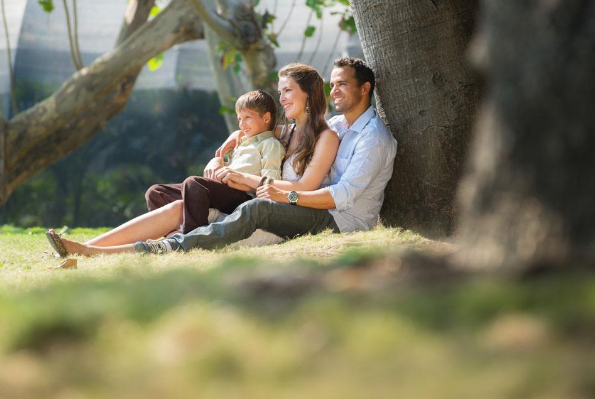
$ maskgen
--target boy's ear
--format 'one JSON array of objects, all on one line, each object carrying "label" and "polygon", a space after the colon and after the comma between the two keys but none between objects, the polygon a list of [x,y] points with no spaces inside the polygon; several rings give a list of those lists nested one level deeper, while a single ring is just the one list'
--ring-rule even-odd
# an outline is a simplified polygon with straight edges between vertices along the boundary
[{"label": "boy's ear", "polygon": [[270,122],[272,117],[271,112],[268,111],[264,113],[262,117],[265,122],[265,123],[269,123]]}]

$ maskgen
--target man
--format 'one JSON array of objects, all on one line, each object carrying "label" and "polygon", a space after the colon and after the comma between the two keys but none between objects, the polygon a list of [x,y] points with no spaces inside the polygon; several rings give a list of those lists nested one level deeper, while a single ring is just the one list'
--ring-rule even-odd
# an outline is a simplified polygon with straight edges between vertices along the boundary
[{"label": "man", "polygon": [[[335,110],[343,114],[329,119],[329,127],[337,132],[341,140],[336,159],[330,171],[331,185],[314,191],[288,192],[286,204],[265,199],[257,199],[243,203],[223,221],[198,228],[185,235],[178,234],[170,238],[134,244],[135,251],[161,253],[180,249],[186,251],[194,248],[215,249],[249,237],[258,227],[282,237],[293,237],[307,233],[315,234],[329,228],[339,233],[370,229],[376,222],[384,197],[384,190],[391,177],[397,148],[397,143],[371,104],[375,81],[373,72],[362,60],[353,58],[342,58],[335,61],[331,76],[331,97]],[[258,190],[267,190],[262,187]]]}]

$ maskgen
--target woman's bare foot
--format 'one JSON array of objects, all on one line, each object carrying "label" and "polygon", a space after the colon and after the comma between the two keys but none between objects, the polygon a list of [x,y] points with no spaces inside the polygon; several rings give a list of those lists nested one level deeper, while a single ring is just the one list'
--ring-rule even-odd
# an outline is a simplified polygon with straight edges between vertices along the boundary
[{"label": "woman's bare foot", "polygon": [[65,238],[61,238],[62,242],[67,250],[69,255],[75,255],[90,256],[95,255],[99,253],[96,249],[91,247],[84,244],[69,240]]}]

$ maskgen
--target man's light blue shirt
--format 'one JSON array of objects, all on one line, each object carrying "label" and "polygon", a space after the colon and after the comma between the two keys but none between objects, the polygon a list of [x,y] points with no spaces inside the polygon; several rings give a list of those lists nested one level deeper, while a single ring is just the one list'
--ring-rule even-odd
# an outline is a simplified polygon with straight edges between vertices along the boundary
[{"label": "man's light blue shirt", "polygon": [[341,232],[349,232],[359,230],[368,230],[376,223],[384,198],[384,190],[392,175],[394,159],[397,151],[397,142],[372,106],[371,106],[349,127],[344,115],[335,116],[328,121],[330,128],[336,132],[340,139],[340,143],[337,155],[330,172],[330,182],[329,191],[334,200],[336,208],[329,210]]}]

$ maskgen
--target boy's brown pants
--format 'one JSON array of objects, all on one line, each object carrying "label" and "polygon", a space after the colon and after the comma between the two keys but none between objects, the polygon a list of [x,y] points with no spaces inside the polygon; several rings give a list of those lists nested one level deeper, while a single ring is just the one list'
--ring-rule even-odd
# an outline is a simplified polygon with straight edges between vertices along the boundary
[{"label": "boy's brown pants", "polygon": [[175,184],[157,184],[150,187],[145,194],[146,201],[149,211],[157,209],[178,200],[183,200],[183,212],[182,233],[187,233],[197,228],[208,224],[209,208],[215,208],[225,213],[229,214],[233,212],[237,206],[252,198],[245,192],[231,188],[225,184],[213,179],[197,176],[192,176],[185,179],[183,183]]}]

